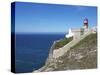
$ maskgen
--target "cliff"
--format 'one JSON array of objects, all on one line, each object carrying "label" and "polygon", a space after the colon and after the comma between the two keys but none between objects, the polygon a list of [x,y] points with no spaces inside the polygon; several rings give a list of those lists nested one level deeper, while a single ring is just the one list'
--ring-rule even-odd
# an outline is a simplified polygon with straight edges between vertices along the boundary
[{"label": "cliff", "polygon": [[52,48],[54,51],[54,49],[56,45],[54,45],[58,42],[54,42],[54,43],[50,51],[50,53],[45,65],[45,66],[40,69],[34,72],[43,71],[57,71],[66,70],[81,69],[90,69],[97,68],[97,33],[93,34],[90,34],[84,38],[82,39],[77,43],[70,48],[70,50],[69,50],[62,55],[56,58],[53,58],[53,57],[52,53],[53,55]]}]

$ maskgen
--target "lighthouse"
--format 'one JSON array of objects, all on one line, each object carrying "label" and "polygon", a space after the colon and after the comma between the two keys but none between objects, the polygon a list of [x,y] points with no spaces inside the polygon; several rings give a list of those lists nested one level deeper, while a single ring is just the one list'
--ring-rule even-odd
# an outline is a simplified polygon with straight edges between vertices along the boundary
[{"label": "lighthouse", "polygon": [[88,19],[86,17],[84,20],[84,29],[88,29]]},{"label": "lighthouse", "polygon": [[83,22],[84,33],[87,33],[89,31],[88,24],[88,19],[86,17]]}]

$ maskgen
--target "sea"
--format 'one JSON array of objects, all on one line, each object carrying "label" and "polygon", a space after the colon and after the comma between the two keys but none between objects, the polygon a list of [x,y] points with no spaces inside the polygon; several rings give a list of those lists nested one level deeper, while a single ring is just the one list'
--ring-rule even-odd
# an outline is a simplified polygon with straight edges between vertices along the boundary
[{"label": "sea", "polygon": [[16,40],[15,44],[16,48],[15,53],[16,51],[15,56],[15,68],[17,73],[21,73],[32,72],[35,70],[39,69],[40,68],[44,65],[49,53],[49,51],[54,41],[57,40],[61,39],[65,37],[65,36],[64,32],[63,34],[58,34],[59,33],[55,34],[16,34]]}]

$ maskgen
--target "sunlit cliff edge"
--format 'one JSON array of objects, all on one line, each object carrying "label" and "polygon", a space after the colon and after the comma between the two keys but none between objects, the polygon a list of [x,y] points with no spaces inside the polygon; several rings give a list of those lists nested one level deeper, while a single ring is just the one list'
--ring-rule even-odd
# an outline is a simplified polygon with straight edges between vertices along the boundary
[{"label": "sunlit cliff edge", "polygon": [[[51,51],[47,60],[44,66],[38,70],[34,71],[35,72],[49,71],[53,71],[66,70],[81,69],[92,69],[97,68],[97,33],[93,33],[95,34],[90,34],[85,37],[85,38],[81,40],[76,44],[72,47],[66,52],[61,56],[60,56],[57,58],[53,58],[52,53],[52,51]],[[53,44],[52,46],[54,47],[55,45]]]}]

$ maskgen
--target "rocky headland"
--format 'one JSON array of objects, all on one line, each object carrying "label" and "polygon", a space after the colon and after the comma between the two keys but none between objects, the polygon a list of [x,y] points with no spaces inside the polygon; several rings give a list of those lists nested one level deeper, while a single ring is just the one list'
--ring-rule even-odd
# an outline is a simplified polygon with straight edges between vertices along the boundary
[{"label": "rocky headland", "polygon": [[[69,41],[69,39],[66,39],[57,41],[54,42],[50,50],[49,55],[47,59],[47,61],[46,61],[44,66],[38,70],[34,71],[35,72],[40,72],[44,71],[42,72],[49,71],[55,71],[68,70],[83,69],[92,69],[97,68],[97,33],[93,33],[95,34],[90,34],[85,37],[76,43],[72,46],[71,46],[69,50],[64,53],[64,54],[58,57],[57,58],[53,57],[53,54],[54,50],[60,50],[59,47],[63,46],[62,45],[61,43],[63,43],[63,45],[69,44],[67,43],[70,42],[71,41],[71,37]],[[64,51],[63,49],[66,49],[64,48],[60,49]],[[67,42],[65,41],[67,40]],[[58,53],[57,55],[59,55]],[[60,43],[60,46],[59,45]]]}]

